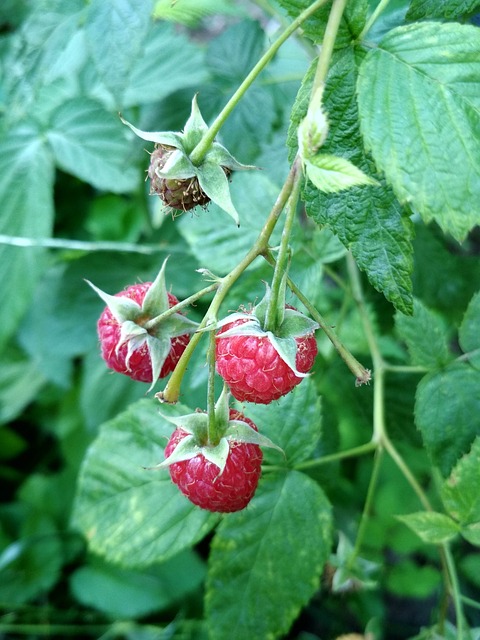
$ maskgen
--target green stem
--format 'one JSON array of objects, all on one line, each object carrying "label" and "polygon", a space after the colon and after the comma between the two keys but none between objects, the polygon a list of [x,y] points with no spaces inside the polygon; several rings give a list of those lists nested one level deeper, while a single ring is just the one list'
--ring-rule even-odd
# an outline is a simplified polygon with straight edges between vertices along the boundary
[{"label": "green stem", "polygon": [[277,222],[287,202],[293,187],[296,171],[292,166],[279,195],[255,243],[239,264],[228,274],[219,281],[219,286],[207,312],[178,362],[170,378],[164,391],[155,395],[161,402],[176,403],[179,397],[181,384],[191,357],[203,334],[202,330],[211,325],[215,325],[220,306],[229,289],[253,261],[267,250],[269,240]]},{"label": "green stem", "polygon": [[402,373],[423,374],[429,371],[426,367],[417,366],[399,365],[392,365],[388,363],[385,363],[385,371],[395,373]]},{"label": "green stem", "polygon": [[381,0],[377,6],[366,23],[362,31],[356,40],[361,41],[371,28],[379,16],[387,6],[390,0]]},{"label": "green stem", "polygon": [[95,637],[111,628],[111,625],[86,625],[64,624],[28,624],[2,623],[0,626],[0,634],[22,635],[35,637],[42,636],[49,637],[54,636],[68,636],[77,637],[85,635],[90,635]]},{"label": "green stem", "polygon": [[261,72],[268,64],[281,46],[303,22],[329,0],[316,0],[295,19],[282,33],[268,49],[245,78],[238,88],[201,139],[190,155],[190,159],[194,165],[199,165],[202,161],[219,131],[233,110],[242,98],[245,93]]},{"label": "green stem", "polygon": [[341,19],[348,0],[334,0],[330,12],[324,36],[322,42],[321,48],[311,93],[312,97],[315,95],[317,89],[324,85],[326,80],[335,43]]},{"label": "green stem", "polygon": [[207,431],[208,444],[215,446],[218,442],[217,433],[217,429],[215,413],[215,333],[212,331],[209,338],[209,344],[207,356],[207,361],[209,370],[208,377],[207,405],[208,423]]},{"label": "green stem", "polygon": [[376,443],[372,442],[368,442],[368,443],[346,450],[323,456],[319,458],[310,460],[297,464],[294,468],[302,471],[345,459],[365,455],[374,451],[377,447]]},{"label": "green stem", "polygon": [[220,286],[220,282],[217,281],[179,302],[162,313],[145,323],[144,327],[147,331],[154,328],[167,318],[179,312],[184,308],[192,304],[197,300],[207,294],[215,290]]},{"label": "green stem", "polygon": [[365,537],[366,530],[371,513],[375,491],[377,486],[383,455],[383,449],[379,446],[376,450],[374,458],[374,462],[369,484],[366,498],[357,534],[354,548],[348,560],[348,569],[352,568],[355,560],[358,556]]},{"label": "green stem", "polygon": [[289,254],[289,244],[297,207],[302,179],[302,174],[299,157],[297,156],[292,166],[294,173],[294,178],[292,190],[286,207],[287,213],[281,239],[277,260],[275,265],[271,288],[271,295],[267,310],[264,329],[266,331],[271,331],[275,333],[279,319],[277,316],[279,295],[281,295],[281,289],[285,282],[284,276],[288,268]]},{"label": "green stem", "polygon": [[457,636],[457,640],[464,640],[464,622],[465,622],[459,582],[455,564],[450,547],[446,542],[442,546],[443,554],[446,562],[451,583],[452,596],[456,615]]},{"label": "green stem", "polygon": [[[371,372],[358,362],[329,325],[320,313],[312,304],[295,283],[289,277],[286,282],[291,290],[307,309],[312,318],[316,321],[332,343],[339,354],[355,377],[357,385],[367,384],[371,378]],[[270,264],[275,265],[275,260],[270,251],[264,252],[264,257]]]}]

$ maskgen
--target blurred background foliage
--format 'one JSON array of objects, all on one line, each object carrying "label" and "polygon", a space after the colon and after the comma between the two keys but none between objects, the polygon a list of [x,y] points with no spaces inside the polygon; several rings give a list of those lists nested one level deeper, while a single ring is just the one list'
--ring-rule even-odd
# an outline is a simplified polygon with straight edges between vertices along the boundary
[{"label": "blurred background foliage", "polygon": [[[0,272],[3,302],[0,308],[0,482],[0,637],[95,637],[137,640],[203,638],[202,601],[208,540],[166,562],[142,570],[122,569],[89,553],[81,535],[69,524],[79,467],[100,425],[145,395],[145,385],[107,371],[99,355],[95,324],[103,305],[82,280],[87,279],[111,294],[135,281],[150,280],[168,255],[167,282],[180,299],[201,288],[200,266],[223,275],[251,245],[288,172],[286,140],[292,104],[315,51],[303,40],[292,37],[246,95],[224,128],[220,139],[240,161],[261,166],[261,173],[233,176],[232,195],[242,219],[244,233],[232,237],[230,222],[212,206],[174,220],[161,214],[158,200],[149,196],[145,176],[149,150],[120,123],[118,112],[142,130],[180,130],[188,116],[194,92],[207,122],[217,113],[265,49],[285,19],[282,7],[266,2],[234,2],[226,0],[143,1],[141,12],[134,0],[3,0],[0,7]],[[440,576],[434,553],[391,515],[416,510],[415,498],[397,489],[402,482],[395,467],[385,466],[368,534],[368,559],[359,582],[380,581],[381,589],[364,590],[347,580],[343,594],[332,592],[327,578],[288,636],[305,640],[364,628],[372,618],[396,628],[389,639],[407,637],[429,623],[428,612],[438,604]],[[480,281],[479,236],[474,232],[462,246],[452,244],[440,233],[418,226],[415,239],[414,290],[452,326],[459,322]],[[338,331],[359,358],[369,356],[354,306],[346,303],[342,286],[344,249],[331,233],[321,231],[305,218],[294,239],[296,254],[293,277],[326,317],[335,317]],[[324,400],[323,453],[366,441],[371,431],[371,388],[354,389],[327,341],[321,339],[316,385]],[[355,527],[368,485],[371,461],[360,459],[311,472],[321,480],[337,510],[335,516],[345,532]],[[411,418],[418,376],[389,377],[387,389],[392,435],[402,434],[402,451],[418,475],[427,474],[429,467]],[[393,308],[369,288],[369,305],[387,351],[401,363],[405,352],[395,333]],[[224,309],[235,309],[260,297],[271,268],[260,262],[253,265],[235,287]],[[197,350],[185,385],[190,406],[204,406],[206,373],[203,351]],[[480,587],[480,557],[467,547],[460,568],[465,593],[473,598]],[[408,3],[396,1],[377,29],[403,19]],[[190,311],[190,317],[200,319],[209,299]]]}]

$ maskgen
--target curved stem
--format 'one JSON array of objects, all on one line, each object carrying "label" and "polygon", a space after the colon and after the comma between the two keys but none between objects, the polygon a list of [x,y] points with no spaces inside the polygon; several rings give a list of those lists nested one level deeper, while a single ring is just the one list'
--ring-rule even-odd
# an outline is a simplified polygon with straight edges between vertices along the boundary
[{"label": "curved stem", "polygon": [[366,23],[362,31],[356,40],[361,41],[371,28],[379,16],[388,5],[390,0],[381,0],[377,6]]},{"label": "curved stem", "polygon": [[356,457],[370,453],[377,448],[377,444],[373,442],[368,442],[368,443],[346,450],[323,456],[319,458],[299,463],[293,467],[297,470],[305,470],[315,468],[322,465],[353,457]]},{"label": "curved stem", "polygon": [[302,175],[300,159],[297,155],[292,166],[294,174],[292,190],[286,207],[287,211],[284,227],[282,233],[281,241],[272,281],[271,290],[271,295],[267,310],[265,322],[264,330],[275,332],[278,320],[277,315],[278,306],[277,302],[280,294],[284,276],[287,270],[289,255],[289,244],[297,207],[302,179]]},{"label": "curved stem", "polygon": [[202,161],[219,131],[231,113],[253,82],[274,56],[283,43],[288,39],[301,24],[323,5],[329,0],[317,0],[306,9],[290,24],[267,50],[243,81],[196,146],[190,155],[191,162],[195,165],[199,165]]},{"label": "curved stem", "polygon": [[145,323],[144,328],[148,330],[152,329],[158,325],[167,318],[181,311],[185,307],[190,305],[197,300],[207,294],[215,290],[220,286],[220,282],[215,282],[174,305],[161,314],[151,319]]},{"label": "curved stem", "polygon": [[371,512],[375,491],[377,487],[380,469],[383,456],[383,450],[381,446],[376,449],[373,467],[363,511],[358,529],[354,548],[348,560],[348,568],[352,568],[355,560],[359,554],[365,535],[366,530]]},{"label": "curved stem", "polygon": [[457,640],[464,640],[464,615],[462,603],[462,599],[458,577],[455,564],[450,547],[447,543],[442,544],[443,553],[448,568],[448,572],[451,583],[451,588],[456,617],[457,635]]},{"label": "curved stem", "polygon": [[314,79],[311,95],[314,96],[317,89],[325,83],[333,51],[338,30],[343,13],[348,0],[334,0],[330,12],[324,36]]}]

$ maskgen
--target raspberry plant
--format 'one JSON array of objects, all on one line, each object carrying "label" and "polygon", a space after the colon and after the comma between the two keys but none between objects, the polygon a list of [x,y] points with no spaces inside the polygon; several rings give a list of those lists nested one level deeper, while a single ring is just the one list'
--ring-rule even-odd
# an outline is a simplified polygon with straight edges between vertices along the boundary
[{"label": "raspberry plant", "polygon": [[271,2],[82,0],[5,3],[0,7],[0,164],[2,281],[0,406],[3,500],[0,511],[0,634],[11,637],[44,635],[124,638],[289,639],[359,637],[377,640],[478,638],[480,633],[480,508],[479,237],[480,207],[480,38],[477,0],[276,0]]}]

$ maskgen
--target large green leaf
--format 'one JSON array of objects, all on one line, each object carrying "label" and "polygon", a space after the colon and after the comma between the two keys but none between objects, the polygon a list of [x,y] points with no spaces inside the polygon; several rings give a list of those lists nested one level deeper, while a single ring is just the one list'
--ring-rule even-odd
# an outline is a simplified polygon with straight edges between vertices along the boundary
[{"label": "large green leaf", "polygon": [[171,559],[142,571],[122,568],[104,562],[98,557],[91,557],[88,563],[75,571],[70,580],[71,589],[78,601],[85,605],[99,610],[114,619],[137,618],[168,607],[178,603],[202,583],[205,573],[204,565],[193,551],[186,550]]},{"label": "large green leaf", "polygon": [[281,447],[285,454],[285,461],[279,453],[272,450],[264,449],[264,461],[277,465],[284,463],[293,465],[309,458],[316,447],[321,437],[321,401],[312,378],[305,378],[290,394],[267,406],[249,404],[246,413],[254,422],[262,433],[266,435],[277,445]]},{"label": "large green leaf", "polygon": [[43,373],[37,367],[33,361],[27,358],[17,349],[10,348],[1,352],[0,359],[0,423],[5,423],[10,421],[19,415],[22,411],[35,397],[46,381]]},{"label": "large green leaf", "polygon": [[[320,225],[327,225],[352,252],[359,267],[366,272],[371,283],[378,290],[403,313],[411,313],[412,303],[410,275],[412,271],[412,225],[403,212],[392,192],[387,186],[369,186],[355,187],[337,194],[323,194],[311,184],[307,183],[304,194],[308,214]],[[355,52],[349,47],[336,57],[330,70],[324,96],[324,102],[330,125],[328,138],[321,151],[347,158],[366,173],[372,175],[373,164],[365,154],[358,124],[358,112],[354,97],[357,78]],[[306,114],[314,68],[312,68],[305,79],[292,112],[292,121],[288,138],[291,160],[296,150],[296,128]]]},{"label": "large green leaf", "polygon": [[469,452],[464,455],[458,462],[453,469],[450,475],[444,482],[442,486],[442,496],[444,505],[449,514],[457,520],[463,525],[473,524],[480,522],[480,494],[478,489],[480,485],[480,438],[477,436]]},{"label": "large green leaf", "polygon": [[132,190],[138,184],[138,171],[129,164],[130,145],[127,140],[127,133],[119,118],[110,113],[97,101],[86,98],[76,98],[64,102],[52,115],[50,128],[47,132],[47,137],[59,166],[64,170],[100,189],[118,193]]},{"label": "large green leaf", "polygon": [[157,19],[168,20],[186,25],[190,27],[196,27],[198,23],[212,15],[224,14],[229,15],[237,15],[242,13],[242,7],[236,7],[232,0],[182,0],[181,4],[173,3],[169,0],[155,0],[153,15]]},{"label": "large green leaf", "polygon": [[8,246],[9,236],[23,236],[35,239],[49,236],[52,230],[53,212],[53,191],[54,169],[51,155],[34,124],[24,123],[0,138],[0,199],[1,203],[0,234],[6,236],[0,245],[0,278],[4,303],[0,312],[0,345],[15,331],[18,322],[29,304],[36,282],[41,275],[44,261],[44,250],[33,247]]},{"label": "large green leaf", "polygon": [[280,477],[262,480],[256,495],[246,509],[223,520],[213,539],[208,571],[206,605],[211,640],[222,640],[228,637],[238,640],[264,640],[277,638],[286,633],[299,612],[319,587],[322,569],[330,551],[331,539],[331,514],[329,504],[319,486],[309,478],[297,472],[290,472]]},{"label": "large green leaf", "polygon": [[123,96],[122,101],[124,107],[154,102],[162,99],[179,89],[185,87],[192,87],[192,93],[205,79],[206,73],[201,49],[193,44],[184,36],[176,31],[169,25],[164,22],[159,22],[151,27],[143,44],[141,54],[136,60]]},{"label": "large green leaf", "polygon": [[461,241],[473,226],[480,223],[480,160],[477,143],[480,133],[480,30],[472,26],[455,24],[420,23],[392,30],[377,47],[369,52],[360,68],[358,87],[359,112],[365,141],[379,167],[384,173],[400,201],[408,203],[419,212],[425,222],[436,220],[443,230]]},{"label": "large green leaf", "polygon": [[413,316],[407,317],[401,314],[397,314],[395,320],[397,329],[401,339],[405,341],[411,357],[412,364],[429,368],[437,368],[447,363],[452,358],[448,347],[449,335],[446,327],[441,317],[423,305],[422,301],[415,299],[414,304],[414,311]]},{"label": "large green leaf", "polygon": [[480,372],[465,363],[454,363],[441,371],[427,375],[420,383],[417,390],[415,411],[416,423],[421,432],[427,450],[434,464],[438,466],[444,476],[448,476],[459,457],[468,451],[473,441],[480,433],[480,423],[478,419],[480,412]]},{"label": "large green leaf", "polygon": [[[112,562],[129,567],[140,567],[163,561],[200,540],[217,522],[219,517],[196,507],[185,498],[171,481],[168,471],[145,470],[163,460],[163,450],[172,432],[172,426],[159,413],[159,404],[154,400],[141,400],[109,422],[104,424],[100,434],[90,448],[81,471],[74,513],[74,523],[85,535],[92,551]],[[179,405],[174,407],[163,406],[162,413],[186,414],[192,411]]]},{"label": "large green leaf", "polygon": [[479,0],[440,0],[411,0],[410,6],[407,13],[407,19],[412,20],[421,20],[427,18],[444,18],[449,20],[453,20],[459,17],[472,12],[480,6]]},{"label": "large green leaf", "polygon": [[137,60],[143,53],[144,41],[151,22],[150,17],[150,12],[152,8],[152,0],[139,4],[133,0],[111,0],[107,2],[100,0],[93,0],[90,4],[88,9],[85,26],[86,37],[92,59],[103,81],[115,97],[118,106],[122,105],[121,100],[129,79],[130,74]]}]

